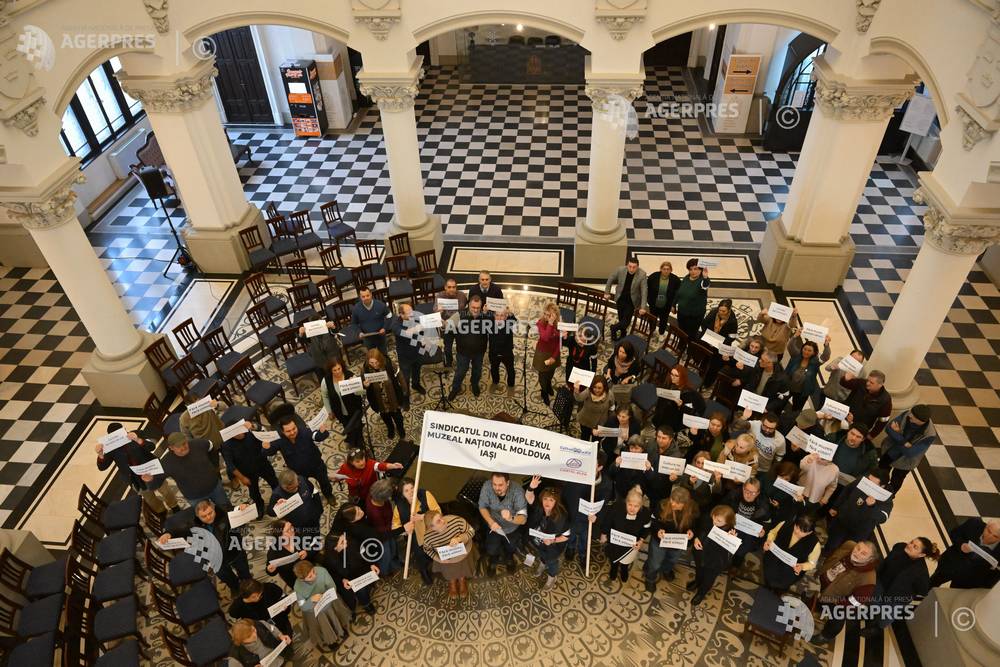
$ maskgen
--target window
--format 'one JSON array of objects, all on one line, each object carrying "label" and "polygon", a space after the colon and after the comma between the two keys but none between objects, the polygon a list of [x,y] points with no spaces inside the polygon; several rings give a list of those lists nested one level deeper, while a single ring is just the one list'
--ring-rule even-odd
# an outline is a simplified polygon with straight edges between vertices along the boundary
[{"label": "window", "polygon": [[96,157],[107,147],[134,125],[144,114],[141,103],[126,94],[122,89],[114,75],[122,66],[116,56],[95,69],[80,85],[65,112],[62,121],[61,141],[67,154],[88,161]]},{"label": "window", "polygon": [[827,44],[823,44],[800,63],[784,91],[782,102],[779,106],[789,106],[807,109],[813,107],[815,92],[815,82],[811,80],[815,59],[825,51]]}]

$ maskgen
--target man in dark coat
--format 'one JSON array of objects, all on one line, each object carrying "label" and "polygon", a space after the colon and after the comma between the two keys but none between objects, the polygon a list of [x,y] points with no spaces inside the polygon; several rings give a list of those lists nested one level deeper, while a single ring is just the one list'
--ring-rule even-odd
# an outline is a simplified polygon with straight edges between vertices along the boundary
[{"label": "man in dark coat", "polygon": [[889,472],[883,469],[876,469],[869,472],[865,478],[859,478],[844,488],[837,501],[828,511],[832,519],[829,523],[828,538],[823,551],[827,555],[846,541],[860,541],[870,539],[876,527],[888,520],[893,507],[893,497],[889,497],[884,501],[868,495],[857,487],[862,479],[867,479],[874,484],[884,488],[889,478]]},{"label": "man in dark coat", "polygon": [[669,323],[669,315],[673,307],[680,284],[680,278],[672,272],[672,264],[668,260],[661,263],[659,272],[650,274],[647,280],[647,300],[649,312],[658,317],[658,331],[662,336],[665,332]]},{"label": "man in dark coat", "polygon": [[944,551],[930,582],[931,587],[937,587],[951,581],[951,588],[992,588],[1000,579],[1000,570],[972,549],[970,542],[995,559],[1000,559],[1000,522],[992,521],[988,524],[979,518],[970,518],[949,532],[952,544]]},{"label": "man in dark coat", "polygon": [[[127,480],[131,488],[137,493],[141,495],[154,511],[162,513],[168,509],[175,511],[179,509],[176,490],[173,485],[163,483],[163,475],[154,475],[151,484],[158,487],[154,489],[133,472],[129,467],[149,462],[154,458],[155,442],[140,437],[136,431],[127,432],[128,441],[123,445],[105,453],[104,444],[99,443],[94,447],[97,454],[97,468],[102,471],[107,470],[112,464],[116,467],[119,476]],[[124,428],[121,423],[110,423],[107,428],[107,433],[110,434]]]},{"label": "man in dark coat", "polygon": [[216,575],[227,585],[234,596],[238,593],[240,581],[251,578],[247,557],[242,547],[240,532],[231,528],[228,516],[222,508],[218,509],[211,500],[202,500],[193,508],[188,508],[169,517],[165,524],[165,532],[157,541],[164,543],[173,538],[184,538],[192,536],[194,528],[200,528],[209,532],[218,542],[222,550],[222,563]]},{"label": "man in dark coat", "polygon": [[313,432],[293,414],[286,414],[278,422],[279,439],[272,443],[264,443],[263,448],[270,457],[281,451],[287,467],[304,477],[313,477],[318,483],[324,496],[332,502],[333,492],[327,468],[317,444],[327,438],[329,434],[325,427]]},{"label": "man in dark coat", "polygon": [[231,472],[231,476],[247,487],[250,496],[257,507],[259,517],[264,515],[265,503],[260,490],[260,479],[266,481],[273,492],[278,485],[276,474],[262,447],[262,444],[252,432],[253,424],[246,422],[248,432],[237,434],[222,443],[221,454]]}]

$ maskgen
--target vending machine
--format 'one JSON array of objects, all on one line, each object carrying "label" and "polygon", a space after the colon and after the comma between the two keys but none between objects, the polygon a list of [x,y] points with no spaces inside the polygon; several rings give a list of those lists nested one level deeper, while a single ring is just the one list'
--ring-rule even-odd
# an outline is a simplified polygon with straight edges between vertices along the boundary
[{"label": "vending machine", "polygon": [[295,60],[282,63],[280,69],[291,116],[293,128],[297,136],[323,136],[327,130],[328,124],[315,60]]}]

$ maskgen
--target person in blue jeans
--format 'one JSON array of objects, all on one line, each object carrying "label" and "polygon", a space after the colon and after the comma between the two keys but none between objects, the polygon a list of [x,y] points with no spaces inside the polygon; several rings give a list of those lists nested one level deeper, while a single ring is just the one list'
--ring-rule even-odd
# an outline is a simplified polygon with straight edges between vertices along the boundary
[{"label": "person in blue jeans", "polygon": [[526,525],[528,532],[528,543],[538,558],[537,575],[547,572],[547,577],[542,590],[549,590],[554,587],[560,567],[560,558],[571,535],[569,514],[560,499],[560,492],[556,489],[549,486],[537,492],[542,480],[540,476],[533,476],[525,495],[529,505],[529,516]]},{"label": "person in blue jeans", "polygon": [[[571,518],[571,533],[566,545],[565,558],[567,562],[578,557],[581,569],[585,567],[590,544],[588,540],[588,526],[599,522],[613,498],[613,480],[611,475],[603,473],[608,458],[604,451],[598,450],[597,456],[596,478],[593,497],[595,502],[603,500],[604,504],[598,514],[588,515],[579,511],[579,499],[590,501],[591,495],[591,484],[568,482],[562,488],[562,500]],[[598,533],[599,527],[593,531]]]},{"label": "person in blue jeans", "polygon": [[688,550],[661,547],[660,542],[666,534],[685,534],[690,542],[695,536],[694,529],[700,509],[686,488],[677,486],[672,489],[670,497],[662,500],[653,518],[652,535],[648,547],[648,556],[644,567],[645,587],[648,592],[655,592],[658,580],[661,575],[668,581],[674,580],[674,566]]}]

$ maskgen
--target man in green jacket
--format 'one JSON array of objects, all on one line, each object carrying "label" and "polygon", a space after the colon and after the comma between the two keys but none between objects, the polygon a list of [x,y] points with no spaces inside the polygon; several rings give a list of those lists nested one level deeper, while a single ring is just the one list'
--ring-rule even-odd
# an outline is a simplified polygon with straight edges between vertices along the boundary
[{"label": "man in green jacket", "polygon": [[677,291],[674,311],[677,317],[679,327],[692,339],[697,339],[699,328],[705,316],[707,308],[707,298],[710,281],[707,275],[708,269],[699,267],[697,258],[687,260],[686,267],[689,274],[681,279],[679,287]]}]

